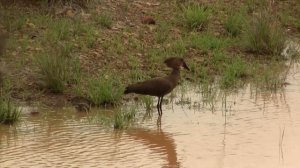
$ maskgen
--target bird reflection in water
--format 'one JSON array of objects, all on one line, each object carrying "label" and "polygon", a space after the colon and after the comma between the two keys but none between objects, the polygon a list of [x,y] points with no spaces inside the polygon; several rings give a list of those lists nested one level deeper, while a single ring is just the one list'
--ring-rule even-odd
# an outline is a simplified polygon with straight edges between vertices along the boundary
[{"label": "bird reflection in water", "polygon": [[[132,136],[131,137],[139,142],[143,143],[155,152],[161,154],[166,155],[166,165],[162,166],[164,167],[180,167],[180,163],[178,162],[177,157],[176,146],[174,140],[171,135],[162,131],[161,127],[160,128],[159,126],[157,130],[153,130],[140,128],[133,129],[128,131],[128,135]],[[161,125],[161,118],[160,116],[158,120]]]}]

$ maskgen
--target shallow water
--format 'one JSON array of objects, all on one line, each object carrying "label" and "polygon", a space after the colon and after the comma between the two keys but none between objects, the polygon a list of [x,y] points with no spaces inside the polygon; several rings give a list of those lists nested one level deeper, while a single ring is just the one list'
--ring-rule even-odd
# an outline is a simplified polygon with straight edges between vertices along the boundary
[{"label": "shallow water", "polygon": [[195,86],[188,87],[184,86],[178,87],[175,91],[177,96],[173,99],[168,98],[169,103],[163,105],[163,115],[161,119],[161,126],[157,125],[157,110],[153,106],[153,112],[147,113],[142,106],[138,108],[137,121],[133,128],[122,131],[114,131],[112,127],[93,122],[96,112],[106,112],[95,108],[91,114],[77,113],[73,107],[48,109],[38,108],[41,113],[37,115],[30,115],[31,108],[23,108],[22,122],[14,126],[0,126],[0,167],[140,167],[182,167],[187,168],[191,167],[220,168],[272,168],[276,167],[293,168],[300,166],[299,156],[300,152],[300,76],[299,67],[292,71],[287,80],[290,84],[275,93],[269,92],[259,92],[249,85],[235,93],[218,95],[215,103],[203,103],[204,98]]}]

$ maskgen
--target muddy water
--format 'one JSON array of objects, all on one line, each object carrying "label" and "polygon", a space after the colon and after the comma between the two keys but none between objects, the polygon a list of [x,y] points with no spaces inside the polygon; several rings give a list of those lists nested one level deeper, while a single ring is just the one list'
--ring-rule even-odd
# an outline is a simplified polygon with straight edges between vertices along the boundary
[{"label": "muddy water", "polygon": [[175,99],[168,98],[169,103],[163,105],[163,116],[160,121],[161,126],[157,126],[157,113],[154,106],[153,112],[146,113],[143,107],[138,107],[137,120],[135,127],[124,131],[114,131],[111,127],[93,122],[94,114],[106,111],[97,109],[89,114],[77,113],[72,107],[48,109],[38,108],[41,113],[33,116],[29,114],[31,109],[24,108],[22,116],[22,122],[15,126],[0,126],[0,167],[140,167],[181,167],[192,168],[196,167],[215,168],[273,168],[278,167],[293,168],[300,167],[300,101],[300,73],[292,71],[287,80],[290,84],[275,93],[269,92],[256,92],[254,87],[248,86],[235,93],[218,95],[215,102],[205,101],[198,87],[177,87]]}]

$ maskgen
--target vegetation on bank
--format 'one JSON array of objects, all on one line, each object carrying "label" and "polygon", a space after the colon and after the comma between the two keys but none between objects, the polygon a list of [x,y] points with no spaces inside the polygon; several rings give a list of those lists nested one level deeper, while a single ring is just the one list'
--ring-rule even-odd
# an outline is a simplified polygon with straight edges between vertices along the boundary
[{"label": "vegetation on bank", "polygon": [[[286,60],[281,54],[288,36],[298,36],[300,28],[299,4],[295,1],[279,1],[273,4],[258,0],[244,2],[214,2],[200,3],[192,0],[183,2],[175,1],[161,1],[157,4],[148,4],[137,5],[129,2],[111,3],[92,1],[65,1],[51,1],[51,5],[44,2],[23,5],[17,1],[13,4],[7,4],[1,3],[0,31],[9,35],[5,51],[0,57],[0,61],[6,64],[10,73],[0,73],[0,78],[4,75],[11,81],[12,89],[7,91],[11,97],[26,100],[39,99],[42,95],[46,95],[50,92],[74,96],[82,96],[87,98],[97,105],[118,104],[121,100],[124,86],[129,83],[160,75],[164,68],[163,61],[166,57],[173,56],[184,57],[193,72],[186,73],[182,76],[202,85],[218,83],[220,89],[233,89],[242,86],[247,82],[253,83],[259,87],[269,89],[281,87],[288,67],[284,64]],[[133,11],[142,7],[146,14],[156,19],[156,26],[141,24],[141,16]],[[145,98],[141,99],[147,108],[151,108],[152,100]],[[238,7],[240,10],[231,10]],[[292,12],[286,13],[286,9]]]},{"label": "vegetation on bank", "polygon": [[121,130],[126,129],[129,127],[133,126],[135,120],[136,114],[136,108],[131,107],[129,108],[123,108],[117,109],[113,112],[112,113],[108,113],[98,112],[96,116],[97,117],[92,118],[92,121],[105,125],[109,127],[113,127],[116,130]]},{"label": "vegetation on bank", "polygon": [[10,100],[5,100],[1,98],[0,99],[0,124],[12,124],[16,122],[20,119],[20,114],[21,110],[17,107],[14,106]]},{"label": "vegetation on bank", "polygon": [[121,99],[124,91],[120,79],[115,75],[107,73],[105,73],[98,76],[98,77],[94,79],[90,79],[88,82],[87,93],[88,98],[96,105],[100,106],[101,105],[105,105],[110,104],[114,105],[120,102]]}]

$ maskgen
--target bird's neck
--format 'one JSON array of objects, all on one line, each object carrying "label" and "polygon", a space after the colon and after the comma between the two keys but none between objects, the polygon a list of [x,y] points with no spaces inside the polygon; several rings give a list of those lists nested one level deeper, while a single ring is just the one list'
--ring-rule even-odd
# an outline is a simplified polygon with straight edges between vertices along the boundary
[{"label": "bird's neck", "polygon": [[180,77],[180,70],[178,69],[173,69],[170,75],[169,74],[169,78],[175,86],[176,84],[177,86],[178,81],[179,83]]}]

